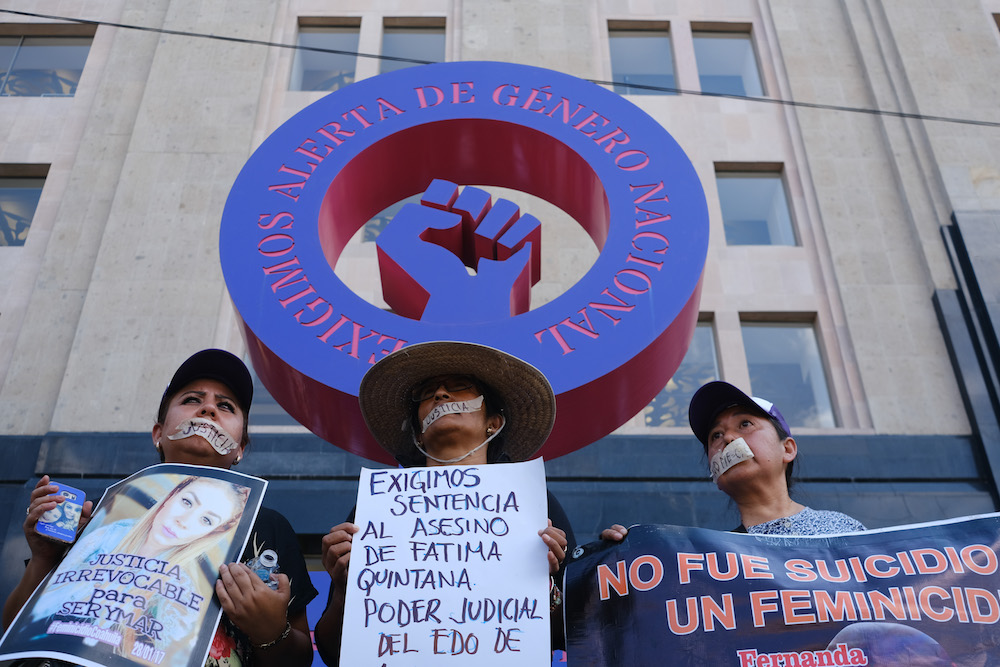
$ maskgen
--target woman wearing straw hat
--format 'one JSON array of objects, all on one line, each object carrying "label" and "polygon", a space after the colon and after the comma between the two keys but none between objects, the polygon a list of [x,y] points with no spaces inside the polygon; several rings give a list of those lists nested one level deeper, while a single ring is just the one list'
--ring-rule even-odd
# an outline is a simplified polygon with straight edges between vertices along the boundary
[{"label": "woman wearing straw hat", "polygon": [[[359,403],[367,425],[377,442],[404,467],[423,466],[476,465],[529,460],[541,447],[555,423],[555,397],[547,380],[538,369],[511,355],[491,347],[471,343],[439,341],[411,345],[392,353],[373,366],[362,379],[359,391]],[[315,642],[326,664],[338,665],[348,571],[353,536],[358,530],[352,513],[348,521],[333,527],[322,543],[323,564],[333,579],[327,606],[315,629]],[[575,542],[569,522],[557,500],[548,493],[548,526],[538,532],[548,549],[549,572],[555,576]],[[553,640],[561,642],[561,630],[553,627]],[[553,585],[553,608],[559,602],[558,590]],[[553,624],[561,623],[561,614],[553,614]]]}]

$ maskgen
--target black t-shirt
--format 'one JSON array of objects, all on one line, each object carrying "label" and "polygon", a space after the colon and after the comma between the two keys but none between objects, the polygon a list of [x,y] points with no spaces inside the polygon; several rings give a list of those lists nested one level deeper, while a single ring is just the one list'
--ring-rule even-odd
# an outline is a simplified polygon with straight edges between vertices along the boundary
[{"label": "black t-shirt", "polygon": [[[283,515],[263,506],[259,512],[246,547],[240,561],[245,564],[269,548],[277,553],[279,572],[287,575],[290,581],[291,595],[288,610],[289,619],[304,611],[307,605],[318,593],[312,583],[294,531]],[[233,624],[224,613],[218,631],[216,632],[206,665],[222,664],[221,658],[229,658],[228,665],[252,665],[252,648],[248,637]]]}]

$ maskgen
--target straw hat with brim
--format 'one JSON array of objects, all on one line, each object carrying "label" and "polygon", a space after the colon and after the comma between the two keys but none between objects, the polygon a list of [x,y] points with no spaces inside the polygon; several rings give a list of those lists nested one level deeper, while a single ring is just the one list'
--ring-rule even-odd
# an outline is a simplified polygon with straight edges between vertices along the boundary
[{"label": "straw hat with brim", "polygon": [[537,368],[505,352],[485,345],[450,341],[434,341],[410,345],[388,355],[374,365],[362,378],[359,391],[360,409],[369,429],[379,444],[394,457],[416,453],[410,421],[411,413],[415,406],[411,399],[411,393],[415,386],[424,380],[442,375],[467,375],[475,378],[493,390],[503,400],[505,425],[503,431],[504,450],[511,461],[526,461],[539,450],[551,431],[555,417],[555,398],[549,382]]}]

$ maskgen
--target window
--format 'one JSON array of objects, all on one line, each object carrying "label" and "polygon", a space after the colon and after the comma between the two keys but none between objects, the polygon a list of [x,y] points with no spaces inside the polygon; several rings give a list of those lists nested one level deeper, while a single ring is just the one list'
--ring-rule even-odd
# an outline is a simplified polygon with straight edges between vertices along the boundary
[{"label": "window", "polygon": [[814,329],[810,323],[776,323],[744,322],[741,326],[751,383],[751,393],[774,403],[793,429],[797,426],[817,428],[828,428],[836,426],[826,377]]},{"label": "window", "polygon": [[719,377],[713,329],[713,325],[707,322],[697,324],[692,341],[680,366],[665,387],[644,410],[646,425],[654,427],[667,426],[687,426],[688,405],[695,391],[704,384]]},{"label": "window", "polygon": [[[396,58],[404,58],[430,62],[441,62],[445,60],[445,27],[443,19],[413,19],[398,18],[394,19],[385,19],[382,40],[381,55]],[[380,74],[414,66],[420,63],[382,59],[380,63]]]},{"label": "window", "polygon": [[[323,23],[309,19],[301,19],[297,45],[302,48],[296,51],[289,88],[293,90],[314,91],[334,91],[355,81],[355,73],[359,40],[360,19],[343,19],[331,24],[328,19]],[[345,53],[334,53],[330,51],[339,51]]]},{"label": "window", "polygon": [[36,35],[35,31],[48,27],[43,25],[1,24],[0,29],[0,96],[74,96],[92,41],[92,28],[84,27],[84,36],[76,26],[57,26],[50,29],[67,34],[53,35]]},{"label": "window", "polygon": [[25,242],[44,184],[47,166],[31,165],[2,165],[0,169],[0,246],[23,246]]},{"label": "window", "polygon": [[611,22],[609,26],[609,43],[614,91],[620,94],[674,94],[670,91],[635,87],[635,84],[660,88],[675,88],[675,75],[668,24],[656,22]]},{"label": "window", "polygon": [[[717,165],[716,179],[727,245],[797,245],[781,171],[726,171],[731,165]],[[780,169],[780,165],[765,165],[762,169]]]},{"label": "window", "polygon": [[693,42],[699,77],[702,92],[747,96],[763,96],[763,88],[750,35],[738,32],[693,32]]}]

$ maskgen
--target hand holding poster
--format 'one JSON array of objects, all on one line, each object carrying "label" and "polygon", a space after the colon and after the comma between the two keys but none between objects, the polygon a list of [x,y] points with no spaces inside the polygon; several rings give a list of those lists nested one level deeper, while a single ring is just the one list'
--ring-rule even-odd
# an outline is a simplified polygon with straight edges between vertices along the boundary
[{"label": "hand holding poster", "polygon": [[482,466],[456,466],[386,470],[362,469],[355,522],[361,529],[353,538],[340,665],[424,666],[438,663],[450,665],[509,665],[511,659],[542,665],[550,662],[547,548],[537,533],[547,522],[544,471],[541,459],[527,462]]},{"label": "hand holding poster", "polygon": [[928,667],[982,667],[1000,664],[1000,578],[997,549],[1000,544],[1000,514],[965,519],[835,536],[793,537],[747,535],[671,526],[634,526],[621,543],[596,542],[577,549],[566,575],[567,650],[570,665],[659,665],[667,654],[673,667],[803,667],[859,665],[900,665]]},{"label": "hand holding poster", "polygon": [[222,469],[164,463],[143,470],[107,489],[89,524],[57,568],[37,588],[0,642],[0,658],[51,657],[89,666],[140,665],[202,666],[222,610],[213,590],[220,565],[237,559],[245,544],[267,485],[263,480]]}]

